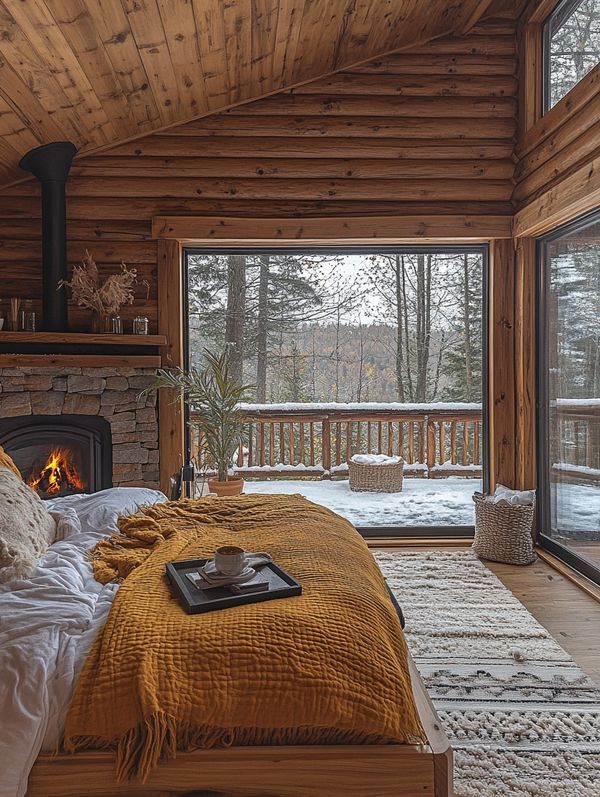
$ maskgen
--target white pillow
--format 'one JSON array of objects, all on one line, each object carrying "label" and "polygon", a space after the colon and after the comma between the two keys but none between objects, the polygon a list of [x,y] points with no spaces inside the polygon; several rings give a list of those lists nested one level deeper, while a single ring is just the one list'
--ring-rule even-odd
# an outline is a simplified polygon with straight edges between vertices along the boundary
[{"label": "white pillow", "polygon": [[13,579],[30,577],[35,569],[39,559],[56,538],[56,522],[37,494],[9,469],[0,467],[0,583],[5,583]]},{"label": "white pillow", "polygon": [[75,510],[82,529],[84,533],[94,532],[107,536],[117,531],[118,516],[129,515],[139,512],[142,507],[167,501],[166,497],[162,492],[146,488],[122,487],[120,488],[111,488],[92,494],[76,494],[47,501],[47,507],[50,511],[63,513],[69,510]]}]

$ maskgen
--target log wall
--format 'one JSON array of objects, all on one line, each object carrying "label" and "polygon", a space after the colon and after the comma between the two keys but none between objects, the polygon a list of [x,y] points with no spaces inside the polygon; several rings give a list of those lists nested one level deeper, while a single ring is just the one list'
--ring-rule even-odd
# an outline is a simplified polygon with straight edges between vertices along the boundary
[{"label": "log wall", "polygon": [[548,112],[542,116],[542,62],[541,29],[543,22],[556,5],[557,0],[518,0],[517,46],[519,58],[519,124],[515,155],[516,161],[514,198],[515,214],[513,229],[516,251],[514,270],[509,282],[513,281],[511,311],[514,316],[510,344],[513,348],[513,378],[507,381],[506,438],[512,455],[503,469],[505,477],[521,490],[536,487],[536,470],[535,301],[535,287],[538,269],[536,238],[600,205],[600,139],[598,133],[598,119],[600,115],[600,65],[593,70]]},{"label": "log wall", "polygon": [[[517,36],[519,59],[519,131],[515,152],[518,162],[515,171],[516,184],[513,197],[517,211],[539,199],[572,175],[578,172],[585,173],[585,167],[600,156],[600,137],[598,131],[598,120],[600,116],[600,64],[583,78],[565,97],[543,116],[541,112],[542,76],[541,25],[556,4],[556,0],[531,0],[525,5],[517,27]],[[582,193],[587,187],[582,183]]]},{"label": "log wall", "polygon": [[[513,161],[517,92],[514,23],[509,17],[488,19],[464,38],[444,38],[437,41],[236,109],[165,131],[76,161],[68,186],[69,264],[78,263],[87,247],[104,269],[113,269],[122,259],[151,284],[148,300],[142,288],[135,306],[122,311],[127,322],[140,311],[150,316],[153,332],[157,322],[157,242],[151,238],[153,216],[326,217],[337,216],[512,215]],[[0,269],[2,297],[39,297],[41,288],[39,190],[36,182],[28,181],[4,190],[0,198]],[[71,307],[72,328],[84,329],[88,314]]]}]

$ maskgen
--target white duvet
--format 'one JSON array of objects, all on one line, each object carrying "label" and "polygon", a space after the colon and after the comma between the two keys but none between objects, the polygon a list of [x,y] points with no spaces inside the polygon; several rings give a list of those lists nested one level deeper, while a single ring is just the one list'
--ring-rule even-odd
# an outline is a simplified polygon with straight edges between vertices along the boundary
[{"label": "white duvet", "polygon": [[29,772],[40,750],[55,750],[60,740],[75,681],[96,634],[105,621],[117,588],[114,584],[103,586],[94,580],[87,553],[98,540],[115,532],[118,515],[134,513],[141,506],[165,501],[166,497],[160,492],[142,488],[116,488],[89,495],[77,495],[46,502],[52,511],[60,514],[62,540],[53,544],[41,560],[32,578],[0,585],[0,797],[22,797],[26,792]]}]

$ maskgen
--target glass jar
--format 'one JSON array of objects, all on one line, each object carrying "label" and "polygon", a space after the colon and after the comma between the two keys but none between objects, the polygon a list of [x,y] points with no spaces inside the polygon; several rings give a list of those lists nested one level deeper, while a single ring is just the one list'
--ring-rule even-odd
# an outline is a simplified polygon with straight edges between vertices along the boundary
[{"label": "glass jar", "polygon": [[149,335],[149,319],[144,316],[136,316],[133,321],[133,334],[140,335]]},{"label": "glass jar", "polygon": [[112,314],[107,317],[106,322],[106,327],[105,332],[113,334],[123,334],[123,322],[120,316],[116,314]]},{"label": "glass jar", "polygon": [[36,314],[33,308],[33,301],[29,299],[24,301],[22,309],[19,312],[19,331],[31,332],[35,332],[36,328]]}]

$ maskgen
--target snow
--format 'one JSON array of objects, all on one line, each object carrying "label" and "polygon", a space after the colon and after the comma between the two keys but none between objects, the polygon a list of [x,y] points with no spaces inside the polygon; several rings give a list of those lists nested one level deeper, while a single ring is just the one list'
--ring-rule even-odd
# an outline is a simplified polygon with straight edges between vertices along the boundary
[{"label": "snow", "polygon": [[584,474],[588,476],[596,478],[600,480],[600,469],[593,468],[588,466],[565,463],[554,463],[552,466],[552,470],[559,471],[567,473]]},{"label": "snow", "polygon": [[[294,464],[278,463],[272,466],[271,465],[257,466],[244,466],[243,470],[244,474],[257,472],[255,473],[259,474],[277,472],[282,472],[297,471],[303,473],[325,474],[325,471],[321,465],[308,466],[302,463]],[[235,468],[231,470],[232,475],[236,475],[237,472]]]},{"label": "snow", "polygon": [[401,462],[402,458],[398,456],[389,456],[382,454],[356,454],[351,457],[351,461],[358,464],[371,465],[394,465]]},{"label": "snow", "polygon": [[590,406],[596,406],[600,407],[600,398],[574,399],[559,398],[550,402],[551,406],[557,405],[562,407],[579,406],[585,407]]},{"label": "snow", "polygon": [[405,479],[402,493],[375,493],[351,492],[348,479],[327,481],[305,480],[278,480],[246,482],[244,489],[245,493],[282,494],[301,494],[313,502],[327,507],[351,521],[355,526],[449,526],[474,524],[474,505],[472,499],[473,492],[482,490],[481,480],[450,477],[445,479]]},{"label": "snow", "polygon": [[[473,492],[483,490],[480,479],[454,477],[439,479],[408,478],[404,480],[402,493],[374,493],[352,492],[347,479],[325,480],[283,480],[247,481],[243,490],[247,493],[284,494],[300,494],[312,501],[327,507],[351,521],[355,526],[451,526],[474,525]],[[597,532],[600,540],[600,489],[593,485],[562,484],[557,499],[558,528],[566,535],[582,532]]]},{"label": "snow", "polygon": [[446,470],[457,471],[463,471],[466,473],[482,470],[480,465],[463,465],[459,463],[454,463],[450,460],[446,460],[444,463],[432,466],[429,470],[436,472],[441,472]]},{"label": "snow", "polygon": [[597,537],[600,541],[600,486],[596,484],[571,484],[561,483],[558,489],[552,490],[553,513],[554,523],[561,533],[575,536],[578,531],[597,532]]},{"label": "snow", "polygon": [[467,411],[480,412],[482,408],[481,403],[463,403],[441,402],[420,403],[378,402],[314,402],[298,403],[290,402],[286,403],[258,404],[246,403],[239,404],[239,409],[248,413],[271,412],[292,412],[315,411],[327,412],[344,411],[395,411],[399,412],[408,411],[425,413]]}]

